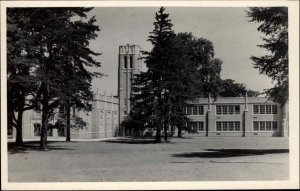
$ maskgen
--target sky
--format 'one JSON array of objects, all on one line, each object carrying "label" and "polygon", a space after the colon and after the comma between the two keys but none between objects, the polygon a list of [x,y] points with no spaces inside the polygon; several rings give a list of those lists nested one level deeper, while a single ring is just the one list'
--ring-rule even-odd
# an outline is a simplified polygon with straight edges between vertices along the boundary
[{"label": "sky", "polygon": [[[223,62],[221,76],[222,79],[232,79],[239,83],[243,83],[246,88],[260,92],[273,86],[271,79],[265,75],[259,74],[259,70],[254,68],[250,57],[253,55],[257,56],[268,54],[264,49],[257,47],[258,44],[263,44],[262,38],[263,34],[257,31],[258,23],[249,22],[249,18],[246,17],[245,7],[241,8],[237,7],[215,8],[217,7],[165,7],[173,26],[174,33],[185,32],[190,32],[197,38],[205,38],[213,43],[215,52],[215,58],[220,58]],[[118,49],[119,45],[134,44],[140,45],[143,50],[151,50],[152,44],[147,41],[149,34],[154,28],[153,24],[155,14],[159,9],[159,7],[103,7],[99,8],[94,8],[89,14],[89,16],[95,16],[98,25],[101,31],[98,33],[98,37],[90,43],[90,48],[95,51],[103,54],[95,58],[101,62],[101,67],[96,70],[105,74],[106,76],[93,80],[92,85],[93,90],[102,93],[117,95],[118,81]]]}]

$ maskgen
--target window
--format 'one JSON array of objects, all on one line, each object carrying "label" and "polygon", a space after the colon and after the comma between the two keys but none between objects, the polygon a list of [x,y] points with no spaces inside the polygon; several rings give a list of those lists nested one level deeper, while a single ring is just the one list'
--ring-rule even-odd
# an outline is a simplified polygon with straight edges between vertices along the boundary
[{"label": "window", "polygon": [[127,111],[125,109],[124,111],[124,115],[127,115]]},{"label": "window", "polygon": [[188,106],[188,108],[190,107],[187,112],[188,115],[203,115],[204,113],[203,105],[202,107],[200,104],[200,106]]},{"label": "window", "polygon": [[216,106],[216,111],[217,115],[221,115],[222,113],[221,106]]},{"label": "window", "polygon": [[127,67],[127,63],[128,65],[127,60],[127,56],[124,56],[124,67],[126,70]]},{"label": "window", "polygon": [[259,114],[259,106],[258,105],[254,105],[253,108],[253,113],[255,114]]},{"label": "window", "polygon": [[204,122],[202,121],[198,122],[190,122],[186,124],[187,128],[195,132],[202,131],[204,131]]},{"label": "window", "polygon": [[266,114],[271,114],[271,107],[272,109],[271,105],[266,105]]},{"label": "window", "polygon": [[216,127],[216,129],[217,131],[221,131],[222,129],[221,122],[216,122],[217,129]]},{"label": "window", "polygon": [[227,115],[227,114],[231,115],[236,114],[240,114],[240,106],[238,105],[217,105],[216,108],[216,114],[219,115]]},{"label": "window", "polygon": [[236,106],[235,107],[235,114],[240,114],[240,106],[238,105]]},{"label": "window", "polygon": [[193,131],[197,131],[198,130],[197,123],[198,122],[192,122],[191,125],[191,127]]},{"label": "window", "polygon": [[277,114],[278,112],[277,105],[253,105],[253,114]]},{"label": "window", "polygon": [[190,115],[192,114],[192,107],[191,106],[187,106],[187,113],[185,114]]},{"label": "window", "polygon": [[277,128],[277,121],[253,121],[253,131],[275,131]]},{"label": "window", "polygon": [[229,131],[234,131],[234,122],[228,122],[228,125]]},{"label": "window", "polygon": [[260,129],[259,127],[260,131],[265,131],[265,122],[261,121],[260,124]]},{"label": "window", "polygon": [[235,131],[240,131],[240,122],[235,122]]},{"label": "window", "polygon": [[222,112],[223,114],[227,114],[227,106],[222,106]]},{"label": "window", "polygon": [[265,105],[260,105],[260,114],[265,114]]},{"label": "window", "polygon": [[228,106],[228,113],[230,114],[234,114],[234,109],[233,108],[235,107],[231,106]]},{"label": "window", "polygon": [[259,122],[258,121],[254,121],[253,123],[253,127],[254,131],[258,131],[259,129]]},{"label": "window", "polygon": [[41,124],[39,123],[35,123],[33,124],[34,128],[34,136],[40,136],[41,130]]},{"label": "window", "polygon": [[133,56],[131,54],[130,59],[130,68],[133,68]]},{"label": "window", "polygon": [[204,113],[204,107],[202,106],[198,106],[199,111],[198,109],[199,113],[199,115],[203,115]]},{"label": "window", "polygon": [[198,122],[199,126],[198,130],[200,131],[204,131],[204,122],[200,121],[202,122]]},{"label": "window", "polygon": [[223,128],[223,131],[227,131],[227,122],[223,122],[222,126],[223,126],[222,130]]},{"label": "window", "polygon": [[193,106],[193,111],[192,115],[197,115],[198,113],[198,107],[197,106]]},{"label": "window", "polygon": [[271,125],[272,123],[269,121],[267,121],[266,124],[266,131],[271,131],[272,130]]},{"label": "window", "polygon": [[240,122],[238,121],[217,121],[216,124],[216,131],[230,131],[228,132],[240,131]]},{"label": "window", "polygon": [[272,114],[277,114],[278,110],[277,112],[277,105],[272,105]]}]

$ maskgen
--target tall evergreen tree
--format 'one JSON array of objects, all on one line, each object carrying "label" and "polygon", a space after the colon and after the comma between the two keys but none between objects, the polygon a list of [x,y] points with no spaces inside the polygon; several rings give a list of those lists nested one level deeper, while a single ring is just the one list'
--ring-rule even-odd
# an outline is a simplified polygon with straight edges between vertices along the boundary
[{"label": "tall evergreen tree", "polygon": [[171,28],[172,24],[168,18],[168,14],[164,14],[164,8],[161,8],[156,15],[154,24],[155,28],[149,37],[149,41],[153,44],[153,49],[149,52],[144,52],[145,58],[145,62],[148,68],[148,72],[143,72],[135,76],[133,83],[133,95],[132,100],[133,104],[132,115],[140,118],[142,122],[150,124],[157,128],[156,141],[160,141],[160,130],[164,129],[165,140],[167,140],[167,127],[175,125],[178,129],[178,137],[182,137],[181,131],[188,119],[186,115],[185,109],[187,105],[187,101],[199,97],[206,97],[210,94],[214,96],[229,94],[224,88],[225,86],[240,90],[240,84],[226,83],[221,80],[220,75],[222,65],[222,61],[214,57],[214,48],[212,42],[203,38],[196,38],[190,33],[180,33],[175,35]]},{"label": "tall evergreen tree", "polygon": [[26,27],[29,29],[28,33],[32,38],[25,51],[30,53],[31,57],[34,58],[34,66],[30,73],[35,76],[38,82],[38,88],[35,99],[42,111],[42,123],[40,148],[46,150],[47,144],[47,133],[49,120],[53,117],[54,111],[59,105],[64,104],[68,106],[77,106],[89,110],[89,106],[88,101],[92,99],[91,84],[92,78],[102,76],[97,72],[90,72],[87,67],[99,67],[100,63],[93,58],[100,53],[96,53],[89,49],[89,41],[96,38],[99,27],[95,25],[95,18],[93,17],[88,19],[86,14],[93,8],[21,8],[17,10],[22,13],[21,17],[28,20]]},{"label": "tall evergreen tree", "polygon": [[276,82],[276,85],[272,88],[266,91],[267,95],[268,95],[275,101],[284,104],[288,99],[288,33],[288,7],[252,7],[247,11],[247,15],[250,19],[250,22],[256,22],[261,23],[257,29],[258,31],[263,33],[267,36],[263,38],[265,44],[257,46],[270,51],[270,54],[263,56],[252,56],[251,58],[253,61],[254,67],[259,69],[260,73],[265,74],[270,77]]},{"label": "tall evergreen tree", "polygon": [[16,129],[16,144],[20,145],[23,144],[22,131],[22,127],[23,115],[24,111],[33,109],[38,105],[35,99],[38,82],[37,78],[31,73],[35,66],[37,60],[34,56],[37,45],[34,40],[35,36],[31,32],[31,30],[28,26],[30,20],[24,16],[24,12],[23,9],[8,8],[7,11],[7,88],[8,128],[12,130]]},{"label": "tall evergreen tree", "polygon": [[140,108],[145,108],[143,114],[146,118],[147,122],[155,125],[157,130],[156,133],[156,141],[159,142],[161,141],[161,131],[163,128],[166,129],[168,119],[170,115],[170,105],[168,93],[169,91],[169,84],[166,78],[169,74],[169,69],[171,68],[175,58],[174,55],[175,53],[172,46],[175,35],[174,31],[172,29],[172,24],[169,18],[169,14],[165,13],[165,8],[161,7],[159,11],[155,14],[154,30],[150,34],[148,41],[150,41],[153,46],[152,50],[149,52],[143,52],[146,65],[148,69],[147,72],[142,72],[141,74],[137,75],[134,84],[138,89],[134,89],[132,90],[140,93],[133,100],[139,100],[138,104]]}]

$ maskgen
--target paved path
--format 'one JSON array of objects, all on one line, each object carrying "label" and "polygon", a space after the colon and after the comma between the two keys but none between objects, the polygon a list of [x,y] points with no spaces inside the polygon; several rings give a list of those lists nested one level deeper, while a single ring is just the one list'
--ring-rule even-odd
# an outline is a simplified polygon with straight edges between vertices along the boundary
[{"label": "paved path", "polygon": [[148,139],[141,140],[121,139],[108,140],[99,142],[49,142],[49,152],[37,151],[38,142],[29,142],[27,147],[21,148],[15,148],[9,147],[8,155],[9,175],[9,181],[14,182],[42,182],[65,181],[69,182],[136,181],[166,181],[237,180],[287,180],[289,177],[289,151],[288,138],[235,137],[194,137],[196,138],[182,139],[174,138],[168,143],[155,144],[152,140]]}]

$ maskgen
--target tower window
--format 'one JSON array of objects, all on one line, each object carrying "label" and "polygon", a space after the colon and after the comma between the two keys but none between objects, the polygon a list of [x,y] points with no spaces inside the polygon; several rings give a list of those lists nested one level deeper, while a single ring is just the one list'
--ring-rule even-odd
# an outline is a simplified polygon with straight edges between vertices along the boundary
[{"label": "tower window", "polygon": [[127,63],[128,65],[127,60],[127,56],[124,56],[124,68],[127,68]]},{"label": "tower window", "polygon": [[133,56],[131,54],[130,59],[130,68],[133,68]]}]

